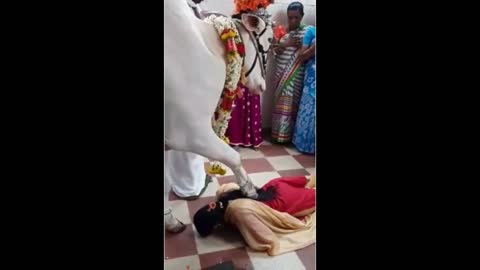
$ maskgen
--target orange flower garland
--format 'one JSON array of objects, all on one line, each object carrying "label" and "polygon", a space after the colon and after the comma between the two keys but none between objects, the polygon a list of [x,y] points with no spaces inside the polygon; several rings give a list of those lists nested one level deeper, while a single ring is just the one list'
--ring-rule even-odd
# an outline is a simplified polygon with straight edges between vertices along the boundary
[{"label": "orange flower garland", "polygon": [[235,12],[235,14],[241,13],[243,11],[255,11],[260,7],[265,8],[272,3],[273,3],[273,1],[267,0],[234,0]]}]

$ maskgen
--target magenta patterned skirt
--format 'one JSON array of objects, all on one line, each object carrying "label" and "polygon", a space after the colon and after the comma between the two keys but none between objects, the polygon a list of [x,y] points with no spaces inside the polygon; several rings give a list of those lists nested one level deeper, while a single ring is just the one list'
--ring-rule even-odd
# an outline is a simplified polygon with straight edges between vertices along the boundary
[{"label": "magenta patterned skirt", "polygon": [[244,95],[240,98],[235,99],[235,106],[232,111],[231,117],[226,134],[230,141],[230,145],[235,146],[254,147],[258,147],[263,143],[261,118],[260,97],[261,96],[250,94],[248,88],[245,89]]}]

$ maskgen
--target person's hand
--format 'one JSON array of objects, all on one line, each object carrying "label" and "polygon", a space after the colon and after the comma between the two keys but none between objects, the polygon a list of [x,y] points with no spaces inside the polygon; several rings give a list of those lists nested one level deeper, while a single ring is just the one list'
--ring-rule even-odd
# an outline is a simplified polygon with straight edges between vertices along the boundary
[{"label": "person's hand", "polygon": [[300,54],[297,56],[297,60],[301,63],[303,63],[307,60],[304,54]]},{"label": "person's hand", "polygon": [[300,38],[290,37],[289,37],[285,43],[285,47],[293,47],[300,48],[302,45],[302,40]]}]

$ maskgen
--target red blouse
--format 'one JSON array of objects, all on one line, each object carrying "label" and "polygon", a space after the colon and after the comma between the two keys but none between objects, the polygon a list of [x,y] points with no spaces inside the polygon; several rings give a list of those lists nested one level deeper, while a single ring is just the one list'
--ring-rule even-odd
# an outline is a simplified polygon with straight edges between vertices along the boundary
[{"label": "red blouse", "polygon": [[315,190],[304,188],[308,181],[305,176],[297,176],[295,177],[284,177],[273,179],[263,186],[262,189],[265,190],[269,187],[273,186],[276,190],[276,197],[273,201],[262,202],[274,209],[281,212],[286,212],[292,215],[301,211],[315,207]]}]

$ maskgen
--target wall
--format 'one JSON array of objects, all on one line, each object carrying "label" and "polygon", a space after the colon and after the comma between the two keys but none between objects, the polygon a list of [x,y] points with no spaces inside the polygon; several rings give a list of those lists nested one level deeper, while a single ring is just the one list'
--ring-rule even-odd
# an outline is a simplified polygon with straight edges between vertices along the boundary
[{"label": "wall", "polygon": [[[266,82],[267,84],[267,89],[261,98],[262,116],[262,124],[265,129],[271,127],[271,118],[273,106],[273,86],[272,84],[274,80],[274,61],[268,61]],[[286,10],[289,3],[294,2],[293,0],[275,0],[275,3],[269,6],[267,10],[272,14],[272,17],[276,24],[280,24],[287,26]],[[206,10],[215,11],[225,14],[231,14],[234,9],[233,0],[204,0],[200,5],[202,9]],[[315,6],[316,4],[314,0],[298,0],[305,5],[304,6],[305,15],[303,21],[303,23],[310,25],[316,25],[316,11]],[[273,57],[269,58],[273,60]]]}]

